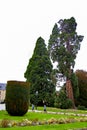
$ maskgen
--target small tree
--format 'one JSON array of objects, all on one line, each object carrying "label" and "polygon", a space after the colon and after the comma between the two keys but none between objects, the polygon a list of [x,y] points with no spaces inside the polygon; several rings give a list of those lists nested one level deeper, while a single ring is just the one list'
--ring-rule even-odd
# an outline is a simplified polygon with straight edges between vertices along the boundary
[{"label": "small tree", "polygon": [[59,73],[61,73],[63,77],[66,77],[66,89],[68,97],[69,98],[71,99],[73,103],[73,108],[74,106],[74,100],[72,87],[71,80],[71,76],[75,63],[76,56],[78,52],[78,51],[80,48],[80,42],[82,42],[83,38],[83,36],[79,35],[77,35],[76,28],[77,24],[74,18],[72,16],[70,19],[66,19],[62,20],[64,19],[59,20],[59,22],[55,24],[53,29],[52,31],[52,35],[51,33],[48,46],[50,57],[52,58],[53,62],[57,62],[58,63],[57,68]]},{"label": "small tree", "polygon": [[[55,90],[55,87],[52,81],[51,75],[52,71],[52,67],[53,67],[50,60],[46,46],[45,42],[43,38],[39,37],[36,42],[36,46],[35,47],[34,52],[31,59],[30,59],[25,73],[24,76],[28,82],[29,81],[31,83],[30,92],[30,99],[31,103],[42,105],[43,105],[43,100],[44,100],[49,103],[47,104],[50,105],[54,104],[53,101],[54,103],[54,98],[53,94]],[[38,95],[36,95],[36,93],[38,90]]]},{"label": "small tree", "polygon": [[67,98],[66,93],[67,92],[63,89],[61,89],[58,96],[56,97],[55,102],[55,106],[62,109],[67,109],[72,108],[72,101],[71,100]]},{"label": "small tree", "polygon": [[7,82],[6,91],[6,110],[10,115],[17,116],[21,116],[25,114],[28,110],[29,106],[29,86],[30,86],[28,82],[14,81],[9,81]]}]

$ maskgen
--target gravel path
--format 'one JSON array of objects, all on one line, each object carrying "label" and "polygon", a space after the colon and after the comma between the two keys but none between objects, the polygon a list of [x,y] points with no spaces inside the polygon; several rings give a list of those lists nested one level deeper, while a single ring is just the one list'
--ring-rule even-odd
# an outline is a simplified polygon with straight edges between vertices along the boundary
[{"label": "gravel path", "polygon": [[[67,115],[78,116],[87,117],[87,114],[80,114],[70,113],[58,112],[47,111],[47,112],[36,110],[33,111],[34,112],[45,113],[52,114],[56,114]],[[28,110],[28,112],[30,112],[33,110]]]}]

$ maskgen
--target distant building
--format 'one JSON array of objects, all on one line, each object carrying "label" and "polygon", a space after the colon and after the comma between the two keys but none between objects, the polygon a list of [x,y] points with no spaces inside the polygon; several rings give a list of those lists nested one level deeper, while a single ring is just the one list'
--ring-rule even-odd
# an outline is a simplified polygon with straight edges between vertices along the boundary
[{"label": "distant building", "polygon": [[0,103],[4,102],[5,98],[6,90],[6,84],[4,83],[0,83]]}]

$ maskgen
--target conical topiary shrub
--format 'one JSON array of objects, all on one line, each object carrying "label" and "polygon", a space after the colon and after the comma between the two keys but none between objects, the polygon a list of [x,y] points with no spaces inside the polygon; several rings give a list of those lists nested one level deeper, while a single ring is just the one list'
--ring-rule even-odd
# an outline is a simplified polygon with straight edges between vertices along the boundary
[{"label": "conical topiary shrub", "polygon": [[14,81],[9,81],[7,82],[6,91],[6,110],[10,115],[17,116],[21,116],[25,114],[28,110],[29,106],[29,86],[30,86],[28,82]]}]

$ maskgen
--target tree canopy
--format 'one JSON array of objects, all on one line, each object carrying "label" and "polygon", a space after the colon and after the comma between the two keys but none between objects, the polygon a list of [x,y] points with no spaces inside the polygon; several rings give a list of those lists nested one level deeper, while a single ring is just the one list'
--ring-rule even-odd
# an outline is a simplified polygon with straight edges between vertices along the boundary
[{"label": "tree canopy", "polygon": [[53,28],[52,33],[50,36],[49,42],[48,45],[49,52],[51,59],[52,57],[53,62],[57,62],[58,64],[57,69],[58,67],[58,71],[68,78],[70,78],[70,69],[73,69],[75,64],[76,54],[77,54],[79,49],[80,49],[80,42],[82,42],[83,38],[83,36],[77,34],[76,29],[77,25],[76,21],[74,17],[69,18],[71,19],[60,19],[58,23],[55,24]]}]

